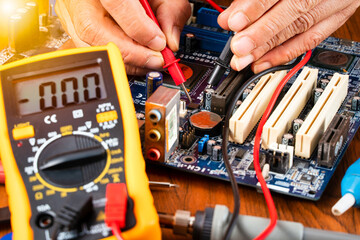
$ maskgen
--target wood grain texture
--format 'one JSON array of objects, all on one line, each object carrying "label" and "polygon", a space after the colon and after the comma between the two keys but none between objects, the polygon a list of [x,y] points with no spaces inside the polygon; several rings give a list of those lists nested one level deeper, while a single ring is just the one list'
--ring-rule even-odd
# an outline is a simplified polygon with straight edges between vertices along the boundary
[{"label": "wood grain texture", "polygon": [[[360,134],[357,133],[322,197],[319,201],[315,202],[273,193],[273,197],[278,211],[279,219],[284,220],[296,221],[301,223],[305,226],[320,229],[344,232],[355,234],[360,234],[360,209],[352,208],[340,217],[334,217],[331,213],[331,206],[341,197],[340,190],[340,186],[341,180],[346,170],[360,155]],[[233,206],[232,193],[229,182],[212,179],[170,169],[148,165],[147,172],[150,180],[155,181],[160,181],[171,182],[179,185],[180,187],[174,190],[160,191],[153,191],[155,205],[158,211],[168,213],[174,213],[178,209],[189,210],[193,214],[199,210],[203,210],[207,207],[213,207],[217,204],[227,205],[231,210]],[[257,216],[268,217],[268,211],[262,194],[260,194],[253,188],[243,186],[239,186],[239,190],[241,198],[241,203],[240,214]],[[360,41],[360,9],[358,9],[354,15],[339,29],[332,35],[336,37],[348,39],[356,41]],[[0,186],[0,207],[7,206],[7,198],[4,186]],[[163,239],[190,239],[190,238],[174,236],[170,230],[165,229],[163,232]],[[0,237],[11,231],[10,225],[0,225]],[[226,6],[230,1],[215,1]]]}]

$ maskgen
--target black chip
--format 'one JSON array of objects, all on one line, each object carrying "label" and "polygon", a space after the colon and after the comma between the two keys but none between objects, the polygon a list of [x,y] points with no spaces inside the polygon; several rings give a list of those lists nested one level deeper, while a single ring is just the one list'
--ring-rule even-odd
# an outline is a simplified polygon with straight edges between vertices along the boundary
[{"label": "black chip", "polygon": [[[182,71],[183,72],[186,79],[186,82],[184,83],[185,87],[191,91],[192,89],[200,79],[209,69],[209,67],[207,67],[197,64],[184,61],[181,60],[179,63]],[[163,73],[163,83],[169,85],[176,85],[167,71],[166,71],[164,72]]]},{"label": "black chip", "polygon": [[310,64],[317,67],[339,71],[348,70],[349,67],[354,58],[354,56],[352,55],[334,51],[330,50],[317,48],[314,52],[312,57],[310,61]]},{"label": "black chip", "polygon": [[315,177],[315,176],[307,174],[303,174],[300,179],[300,182],[311,184],[313,181]]},{"label": "black chip", "polygon": [[236,154],[236,158],[242,159],[247,151],[247,150],[241,148],[239,149],[238,150]]}]

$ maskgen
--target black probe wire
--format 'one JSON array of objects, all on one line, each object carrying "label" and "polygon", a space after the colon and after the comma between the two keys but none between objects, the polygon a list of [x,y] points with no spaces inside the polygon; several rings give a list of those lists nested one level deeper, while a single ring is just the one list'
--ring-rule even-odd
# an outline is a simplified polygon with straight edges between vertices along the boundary
[{"label": "black probe wire", "polygon": [[231,185],[233,194],[234,204],[233,213],[231,219],[227,228],[223,240],[229,240],[231,236],[232,231],[235,226],[239,214],[240,206],[240,197],[237,182],[233,173],[229,160],[227,151],[229,139],[229,121],[232,115],[234,109],[238,100],[242,95],[244,91],[248,88],[250,84],[256,81],[260,78],[269,73],[279,71],[292,69],[294,67],[301,61],[303,55],[297,57],[294,62],[286,65],[282,65],[270,68],[252,76],[241,86],[235,94],[229,105],[227,110],[222,134],[223,138],[222,145],[222,151],[223,159],[228,175]]}]

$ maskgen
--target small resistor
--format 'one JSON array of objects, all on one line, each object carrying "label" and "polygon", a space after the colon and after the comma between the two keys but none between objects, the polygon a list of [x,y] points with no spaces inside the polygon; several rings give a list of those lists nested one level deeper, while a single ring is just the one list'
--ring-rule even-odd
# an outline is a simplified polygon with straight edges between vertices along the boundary
[{"label": "small resistor", "polygon": [[212,150],[212,160],[216,161],[220,161],[222,157],[222,149],[220,145],[215,145]]}]

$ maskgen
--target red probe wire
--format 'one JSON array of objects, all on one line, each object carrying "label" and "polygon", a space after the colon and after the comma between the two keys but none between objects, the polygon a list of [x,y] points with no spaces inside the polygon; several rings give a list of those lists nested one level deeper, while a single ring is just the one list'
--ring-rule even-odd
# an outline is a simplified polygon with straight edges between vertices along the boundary
[{"label": "red probe wire", "polygon": [[[165,64],[163,68],[167,68],[176,85],[180,85],[185,93],[190,102],[192,101],[190,96],[188,92],[183,83],[187,81],[178,63],[181,59],[176,59],[172,51],[166,46],[161,52],[162,55],[164,59]],[[142,6],[146,12],[149,17],[160,27],[160,26],[152,10],[150,5],[147,0],[139,0]]]},{"label": "red probe wire", "polygon": [[309,60],[311,56],[311,50],[306,53],[304,58],[292,69],[286,75],[279,84],[276,89],[272,96],[270,101],[262,117],[256,132],[253,155],[254,159],[254,166],[258,180],[260,183],[268,208],[270,215],[271,220],[267,228],[260,234],[254,239],[261,240],[266,238],[272,231],[276,225],[277,221],[277,212],[270,192],[264,179],[262,175],[259,159],[260,141],[263,129],[263,127],[267,120],[275,104],[278,97],[286,83],[290,80],[292,76],[300,70]]},{"label": "red probe wire", "polygon": [[221,13],[224,11],[222,8],[213,1],[211,0],[203,0],[205,1],[209,4],[216,10]]}]

